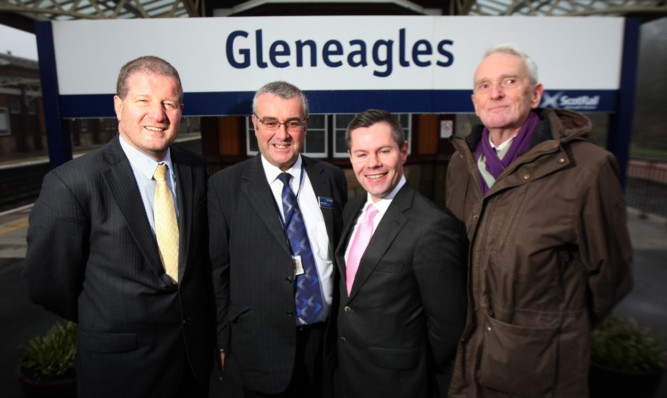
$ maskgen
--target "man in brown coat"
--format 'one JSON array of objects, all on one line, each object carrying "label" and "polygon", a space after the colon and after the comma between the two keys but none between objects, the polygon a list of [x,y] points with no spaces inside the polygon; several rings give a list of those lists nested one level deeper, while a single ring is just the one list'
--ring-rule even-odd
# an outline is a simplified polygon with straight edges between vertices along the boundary
[{"label": "man in brown coat", "polygon": [[625,206],[614,156],[594,144],[589,137],[591,121],[574,111],[538,108],[544,87],[538,82],[536,64],[513,45],[501,45],[488,51],[475,73],[472,100],[482,123],[467,138],[455,137],[453,142],[457,150],[449,165],[447,179],[447,207],[465,224],[470,244],[468,321],[459,345],[450,395],[454,397],[588,397],[589,333],[593,322],[605,316],[631,288],[631,247],[627,230]]}]

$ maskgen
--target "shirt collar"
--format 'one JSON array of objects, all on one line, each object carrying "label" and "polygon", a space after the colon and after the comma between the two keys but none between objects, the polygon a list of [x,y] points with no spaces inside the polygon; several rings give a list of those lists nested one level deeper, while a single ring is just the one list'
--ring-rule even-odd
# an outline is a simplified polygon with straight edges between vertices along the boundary
[{"label": "shirt collar", "polygon": [[376,209],[380,212],[386,211],[389,206],[396,195],[405,184],[406,180],[405,175],[403,175],[394,189],[386,196],[377,202],[373,202],[369,194],[367,194],[367,200],[364,205],[364,209],[366,209],[369,203],[372,203]]},{"label": "shirt collar", "polygon": [[499,145],[496,146],[491,139],[491,135],[489,133],[489,137],[488,137],[491,148],[493,148],[496,152],[500,152],[510,145],[514,138],[517,136],[518,132],[517,132],[507,140]]},{"label": "shirt collar", "polygon": [[[267,180],[269,183],[273,183],[283,171],[279,168],[271,163],[262,155],[260,155]],[[302,159],[300,154],[299,154],[296,161],[289,169],[283,172],[288,173],[292,175],[291,183],[301,181],[302,163]],[[293,189],[293,191],[297,191]]]},{"label": "shirt collar", "polygon": [[170,149],[168,148],[166,156],[159,163],[145,154],[141,152],[132,146],[123,139],[122,135],[119,135],[120,143],[121,147],[123,150],[134,170],[139,172],[149,179],[152,179],[158,164],[161,163],[165,163],[168,167],[171,174],[174,175],[174,170],[170,155]]}]

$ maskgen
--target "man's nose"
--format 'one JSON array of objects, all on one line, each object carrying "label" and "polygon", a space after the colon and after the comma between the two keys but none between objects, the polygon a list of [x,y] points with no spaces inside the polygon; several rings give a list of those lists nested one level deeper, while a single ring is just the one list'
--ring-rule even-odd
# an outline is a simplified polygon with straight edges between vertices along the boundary
[{"label": "man's nose", "polygon": [[152,118],[157,121],[161,121],[165,119],[166,117],[166,111],[163,104],[159,103],[154,103],[156,104],[152,104],[150,108],[149,113]]},{"label": "man's nose", "polygon": [[282,140],[286,140],[290,135],[289,136],[288,128],[286,123],[281,123],[278,127],[275,133],[276,137]]},{"label": "man's nose", "polygon": [[378,155],[374,153],[370,153],[368,161],[370,162],[368,164],[370,168],[380,167],[382,164]]},{"label": "man's nose", "polygon": [[504,92],[502,88],[501,84],[496,83],[491,85],[491,98],[498,99],[496,98],[501,98],[504,96]]}]

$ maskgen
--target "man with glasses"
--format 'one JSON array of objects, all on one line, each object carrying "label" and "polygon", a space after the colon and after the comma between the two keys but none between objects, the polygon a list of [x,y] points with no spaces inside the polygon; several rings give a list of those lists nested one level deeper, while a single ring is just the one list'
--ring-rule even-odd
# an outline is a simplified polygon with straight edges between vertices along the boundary
[{"label": "man with glasses", "polygon": [[300,396],[319,397],[332,395],[332,367],[331,358],[335,348],[335,328],[331,321],[331,309],[335,308],[333,254],[342,225],[342,210],[348,196],[344,173],[338,167],[299,155],[307,132],[308,102],[301,90],[287,82],[277,81],[265,85],[256,92],[253,101],[253,124],[260,152],[258,156],[225,169],[211,177],[209,184],[210,250],[217,310],[217,337],[221,368],[241,384],[246,397],[291,397]]}]

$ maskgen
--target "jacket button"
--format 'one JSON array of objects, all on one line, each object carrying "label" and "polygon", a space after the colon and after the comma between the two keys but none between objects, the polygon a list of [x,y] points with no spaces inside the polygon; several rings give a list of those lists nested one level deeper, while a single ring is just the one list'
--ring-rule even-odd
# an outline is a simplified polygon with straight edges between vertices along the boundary
[{"label": "jacket button", "polygon": [[287,310],[286,315],[290,317],[294,316],[294,312],[292,311],[288,311]]},{"label": "jacket button", "polygon": [[291,283],[293,279],[291,279],[293,278],[289,276],[285,278],[285,280],[287,283]]},{"label": "jacket button", "polygon": [[559,158],[558,162],[562,164],[565,163],[565,159],[561,157],[562,158]]},{"label": "jacket button", "polygon": [[349,306],[345,306],[344,309],[345,312],[349,313],[353,312],[352,308]]},{"label": "jacket button", "polygon": [[340,340],[342,343],[346,343],[347,341],[345,337],[340,337]]},{"label": "jacket button", "polygon": [[488,331],[492,331],[493,330],[492,327],[488,326],[487,329]]},{"label": "jacket button", "polygon": [[476,214],[472,216],[473,220],[477,220],[478,219],[478,215]]},{"label": "jacket button", "polygon": [[529,174],[525,174],[523,177],[524,180],[526,180],[530,179],[530,175]]}]

